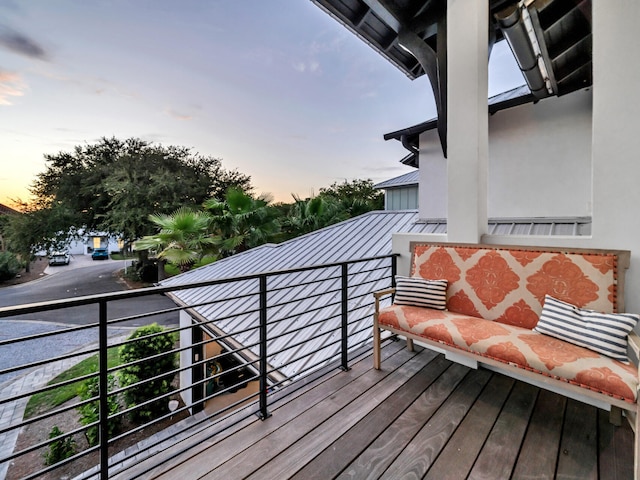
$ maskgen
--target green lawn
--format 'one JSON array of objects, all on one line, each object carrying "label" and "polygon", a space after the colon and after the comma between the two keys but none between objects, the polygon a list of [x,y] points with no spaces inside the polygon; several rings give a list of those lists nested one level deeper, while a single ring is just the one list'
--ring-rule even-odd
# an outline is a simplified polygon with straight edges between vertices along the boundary
[{"label": "green lawn", "polygon": [[[25,410],[24,419],[27,419],[39,412],[45,412],[62,404],[78,395],[78,391],[82,382],[79,381],[44,392],[37,393],[31,396]],[[98,371],[98,355],[95,355],[80,362],[74,366],[60,374],[50,381],[47,385],[52,385],[93,373]],[[108,349],[108,356],[107,360],[109,369],[121,364],[119,356],[118,347]]]}]

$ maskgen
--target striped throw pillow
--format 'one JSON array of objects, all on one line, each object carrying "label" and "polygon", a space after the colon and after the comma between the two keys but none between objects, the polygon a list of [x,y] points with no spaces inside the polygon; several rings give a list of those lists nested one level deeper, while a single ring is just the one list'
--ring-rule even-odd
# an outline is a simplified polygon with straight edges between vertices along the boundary
[{"label": "striped throw pillow", "polygon": [[640,317],[639,315],[623,313],[607,314],[580,308],[547,295],[546,296],[540,318],[534,330],[539,332],[592,350],[606,355],[624,363],[628,363],[627,349],[628,341],[628,335],[637,323]]},{"label": "striped throw pillow", "polygon": [[394,303],[398,305],[405,305],[425,307],[441,310],[446,310],[446,302],[447,280],[429,280],[413,277],[396,276],[396,287]]}]

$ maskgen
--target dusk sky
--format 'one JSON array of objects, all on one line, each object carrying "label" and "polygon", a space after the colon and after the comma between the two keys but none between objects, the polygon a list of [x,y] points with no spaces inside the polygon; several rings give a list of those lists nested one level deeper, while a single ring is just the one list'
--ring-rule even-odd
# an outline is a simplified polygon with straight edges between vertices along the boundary
[{"label": "dusk sky", "polygon": [[[277,201],[292,202],[292,193],[304,198],[333,183],[360,178],[379,182],[411,171],[397,162],[407,153],[397,141],[384,142],[382,135],[435,117],[435,108],[427,76],[412,81],[309,0],[114,0],[92,1],[68,0],[0,0],[0,153],[3,167],[0,176],[0,203],[13,206],[11,199],[29,200],[27,188],[46,166],[43,155],[70,151],[77,145],[94,143],[102,137],[139,138],[161,144],[191,147],[193,152],[220,158],[224,167],[250,175],[257,193],[271,193]],[[524,83],[505,42],[493,49],[490,73],[490,96]]]}]

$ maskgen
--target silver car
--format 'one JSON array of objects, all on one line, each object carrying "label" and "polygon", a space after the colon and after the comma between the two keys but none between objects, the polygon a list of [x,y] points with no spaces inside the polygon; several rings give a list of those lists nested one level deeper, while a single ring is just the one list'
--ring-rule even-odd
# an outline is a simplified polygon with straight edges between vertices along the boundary
[{"label": "silver car", "polygon": [[57,251],[51,253],[49,257],[49,265],[68,265],[70,261],[70,254],[66,251]]}]

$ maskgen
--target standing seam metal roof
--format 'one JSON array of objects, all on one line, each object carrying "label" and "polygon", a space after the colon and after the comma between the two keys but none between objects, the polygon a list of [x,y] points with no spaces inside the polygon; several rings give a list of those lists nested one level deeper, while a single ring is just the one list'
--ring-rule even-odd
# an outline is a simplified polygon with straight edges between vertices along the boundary
[{"label": "standing seam metal roof", "polygon": [[[276,245],[267,244],[165,280],[160,283],[167,286],[340,262],[391,254],[392,234],[398,232],[432,232],[434,227],[428,224],[416,224],[417,211],[376,211],[359,216]],[[339,352],[341,300],[339,266],[330,268],[284,274],[268,278],[269,350],[269,363],[287,378],[315,364],[321,364]],[[218,299],[222,300],[193,308],[201,318],[214,322],[217,328],[233,336],[236,341],[246,346],[258,344],[258,330],[235,333],[258,325],[259,317],[256,298],[259,288],[257,279],[172,292],[176,301],[185,305],[200,304]],[[349,320],[351,332],[361,331],[349,340],[354,348],[369,339],[372,302],[370,292],[389,285],[389,269],[370,271],[383,261],[350,265],[349,284],[368,282],[356,287],[350,287],[349,308],[352,312]],[[311,353],[325,345],[323,350]]]}]

